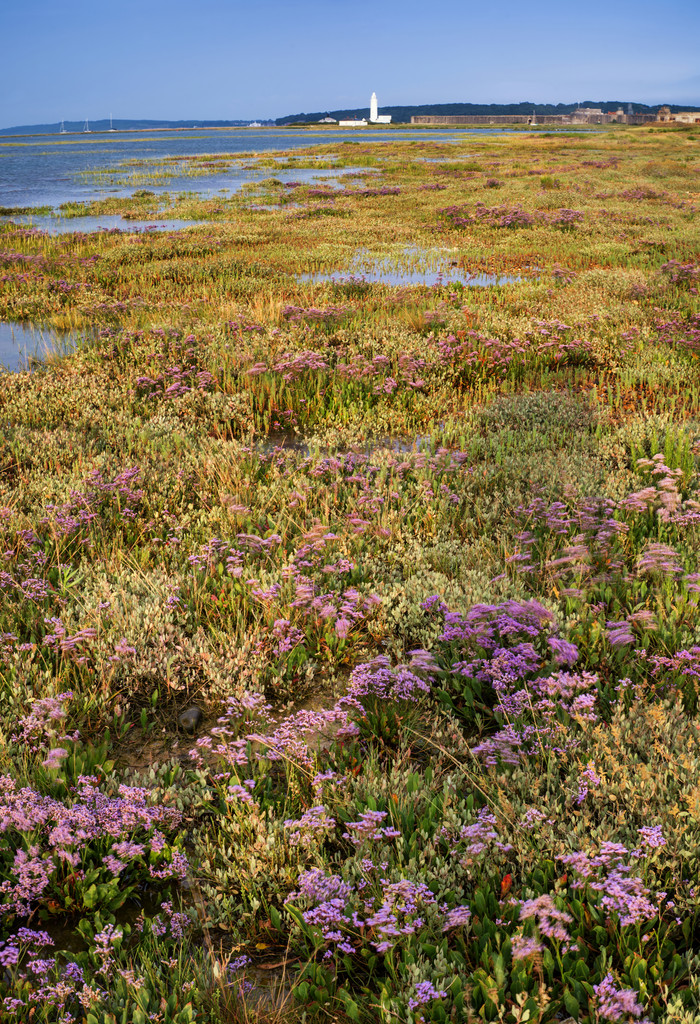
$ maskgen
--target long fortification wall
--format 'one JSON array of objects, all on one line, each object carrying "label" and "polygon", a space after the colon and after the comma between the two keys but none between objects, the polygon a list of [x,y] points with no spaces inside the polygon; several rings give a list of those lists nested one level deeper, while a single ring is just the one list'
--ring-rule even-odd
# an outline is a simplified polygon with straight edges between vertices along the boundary
[{"label": "long fortification wall", "polygon": [[[416,115],[411,118],[411,124],[422,125],[505,125],[528,124],[533,120],[532,115]],[[590,114],[580,114],[574,113],[559,115],[536,115],[536,124],[556,124],[560,125],[621,123],[638,124],[657,121],[656,114],[640,114],[632,115],[612,113]]]}]

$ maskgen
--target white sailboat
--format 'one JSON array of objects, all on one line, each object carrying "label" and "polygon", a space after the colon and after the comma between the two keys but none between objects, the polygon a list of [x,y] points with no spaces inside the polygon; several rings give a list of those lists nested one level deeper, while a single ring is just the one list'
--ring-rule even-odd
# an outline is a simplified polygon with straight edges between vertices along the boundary
[{"label": "white sailboat", "polygon": [[109,132],[116,132],[117,130],[113,128],[112,121],[112,113],[110,113],[110,125]]},{"label": "white sailboat", "polygon": [[536,119],[536,113],[534,109],[533,110],[533,114],[530,123],[531,126],[538,126]]},{"label": "white sailboat", "polygon": [[62,119],[60,126],[59,133],[62,134],[68,134],[67,130],[64,125],[64,121]]},{"label": "white sailboat", "polygon": [[83,133],[91,133],[91,131],[89,128],[88,118],[85,121],[85,126],[83,130]]}]

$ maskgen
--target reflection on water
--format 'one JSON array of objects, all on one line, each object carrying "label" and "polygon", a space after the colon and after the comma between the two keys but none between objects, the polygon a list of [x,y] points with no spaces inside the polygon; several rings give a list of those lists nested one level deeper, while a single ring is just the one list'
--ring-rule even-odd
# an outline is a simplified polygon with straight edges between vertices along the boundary
[{"label": "reflection on water", "polygon": [[[90,172],[110,172],[127,160],[155,164],[161,161],[201,155],[228,156],[239,163],[237,168],[214,168],[210,178],[197,178],[196,193],[210,194],[226,186],[240,187],[240,183],[269,176],[270,170],[243,168],[239,162],[274,151],[291,152],[299,148],[338,142],[338,152],[343,153],[342,144],[356,142],[431,141],[445,144],[446,155],[450,154],[449,145],[471,136],[510,135],[518,130],[494,126],[489,128],[425,129],[358,130],[236,129],[118,133],[89,136],[0,137],[0,206],[57,206],[62,203],[99,199],[108,194],[129,195],[134,186],[114,189],[107,174],[102,182],[89,181]],[[170,179],[164,187],[193,188],[193,178]],[[293,178],[300,172],[291,171]]]},{"label": "reflection on water", "polygon": [[[310,168],[288,169],[235,167],[215,175],[196,179],[175,177],[160,186],[151,184],[150,189],[156,206],[167,200],[171,192],[187,191],[198,197],[209,198],[249,190],[253,197],[262,189],[265,195],[269,195],[271,179],[285,186],[296,184],[307,186],[317,185],[329,197],[349,184],[358,185],[371,170],[362,168],[346,168],[326,169]],[[52,214],[14,214],[0,215],[0,225],[10,222],[56,235],[79,231],[86,233],[104,230],[160,230],[175,231],[211,222],[206,220],[186,220],[164,219],[152,214],[149,220],[124,219],[120,214],[101,214],[93,216],[63,217],[58,208]],[[85,203],[102,198],[108,194],[120,198],[132,198],[133,188],[109,188],[88,195],[81,187],[67,201]],[[295,204],[286,202],[279,205],[255,204],[258,209],[277,209]],[[285,187],[285,198],[293,192]],[[197,183],[193,192],[193,181]],[[218,212],[226,211],[223,206]],[[0,197],[2,191],[0,179]]]},{"label": "reflection on water", "polygon": [[27,215],[0,219],[1,224],[10,222],[54,235],[78,232],[85,233],[101,231],[120,230],[125,232],[144,231],[176,231],[190,227],[204,225],[205,221],[177,220],[137,220],[125,219],[119,215],[105,215],[64,218],[55,216]]},{"label": "reflection on water", "polygon": [[85,336],[85,331],[71,331],[59,332],[49,328],[44,328],[33,325],[0,321],[0,372],[4,370],[12,372],[28,369],[33,359],[43,360],[55,354],[62,355],[74,350],[81,338]]},{"label": "reflection on water", "polygon": [[[234,160],[249,159],[256,153],[264,154],[273,151],[290,151],[316,144],[327,144],[332,141],[390,141],[402,138],[416,138],[415,131],[308,131],[231,129],[207,132],[193,131],[155,133],[150,132],[70,139],[61,136],[17,140],[11,137],[0,137],[0,206],[57,206],[61,203],[87,201],[102,198],[109,194],[129,196],[135,186],[115,189],[107,174],[103,183],[86,180],[86,172],[112,171],[126,160],[153,163],[168,159],[206,154],[231,155]],[[302,178],[301,170],[272,171],[268,168],[245,168],[239,164],[234,168],[215,169],[210,177],[170,179],[155,191],[179,188],[209,194],[226,187],[239,188],[245,182],[258,181],[274,173],[277,178]],[[420,139],[434,138],[447,143],[455,141],[454,133],[420,131]],[[307,174],[316,175],[321,172],[316,169],[305,169]]]}]

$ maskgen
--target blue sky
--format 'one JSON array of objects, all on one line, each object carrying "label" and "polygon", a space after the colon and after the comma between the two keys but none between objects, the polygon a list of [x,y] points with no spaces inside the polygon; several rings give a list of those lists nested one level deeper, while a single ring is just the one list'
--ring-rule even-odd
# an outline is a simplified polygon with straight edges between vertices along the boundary
[{"label": "blue sky", "polygon": [[596,0],[576,7],[564,0],[476,2],[469,0],[439,0],[431,4],[407,0],[167,0],[0,0],[0,39],[2,43],[0,126],[108,117],[213,118],[277,117],[289,113],[368,105],[371,90],[377,90],[380,105],[440,102],[568,102],[611,99],[700,104],[700,3],[696,0],[669,0],[665,3]]}]

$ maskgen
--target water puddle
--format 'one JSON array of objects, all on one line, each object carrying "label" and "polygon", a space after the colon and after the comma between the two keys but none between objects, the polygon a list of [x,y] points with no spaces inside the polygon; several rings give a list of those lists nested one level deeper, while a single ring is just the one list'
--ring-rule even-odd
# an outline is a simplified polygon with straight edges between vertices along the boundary
[{"label": "water puddle", "polygon": [[41,231],[53,236],[61,234],[78,232],[83,233],[117,230],[125,232],[148,231],[178,231],[190,227],[203,226],[207,221],[175,220],[136,220],[126,219],[119,215],[84,216],[69,218],[47,215],[0,217],[0,223],[14,223],[23,227]]},{"label": "water puddle", "polygon": [[246,1020],[250,1009],[256,1015],[264,1013],[274,1014],[278,1018],[293,1007],[293,992],[295,977],[299,970],[297,961],[292,961],[289,965],[281,966],[272,965],[270,966],[260,965],[246,971],[245,978],[247,985],[243,988],[240,981],[232,981],[231,986],[234,992],[239,992],[245,1007]]},{"label": "water puddle", "polygon": [[32,361],[37,360],[42,361],[48,359],[53,355],[64,355],[75,350],[80,339],[85,336],[85,331],[59,331],[34,325],[0,321],[0,371],[16,372],[31,368]]},{"label": "water puddle", "polygon": [[[144,162],[144,166],[132,169],[118,166],[108,171],[96,173],[92,182],[88,171],[84,176],[86,188],[89,184],[103,184],[102,195],[107,191],[125,197],[130,197],[134,189],[147,188],[159,196],[182,192],[206,199],[216,198],[223,192],[235,193],[266,186],[273,180],[285,185],[324,186],[337,190],[344,188],[347,181],[367,173],[373,173],[373,168],[353,167],[318,168],[310,167],[241,166],[236,159],[212,171],[204,165],[189,164],[184,168],[177,164],[153,165]],[[100,198],[98,193],[91,198]]]},{"label": "water puddle", "polygon": [[464,257],[457,248],[437,247],[426,249],[411,245],[395,247],[383,253],[363,248],[356,250],[350,257],[350,265],[346,270],[328,271],[314,270],[297,276],[297,280],[312,283],[330,283],[350,294],[355,294],[374,283],[390,286],[413,286],[436,287],[455,285],[461,288],[470,287],[491,287],[519,283],[529,278],[528,272],[538,268],[526,266],[524,275],[473,271],[466,266]]},{"label": "water puddle", "polygon": [[319,452],[325,452],[338,456],[352,453],[369,455],[384,450],[398,454],[409,453],[430,453],[433,440],[429,434],[403,437],[386,435],[376,438],[370,438],[363,442],[352,443],[328,449],[323,445],[316,445],[313,440],[281,431],[272,431],[266,435],[264,440],[255,441],[249,450],[263,456],[276,455],[286,452],[298,453],[307,458],[311,453],[312,447]]},{"label": "water puddle", "polygon": [[360,188],[380,172],[373,168],[357,167],[338,167],[329,169],[307,168],[288,169],[264,168],[267,172],[266,176],[242,185],[243,190],[255,203],[255,196],[260,195],[261,189],[267,192],[272,188],[283,187],[285,193],[293,195],[297,188],[309,189],[312,195],[333,197],[334,193],[344,190],[349,186],[353,188]]},{"label": "water puddle", "polygon": [[309,445],[306,440],[298,435],[283,431],[270,431],[261,442],[259,439],[254,442],[255,448],[265,453],[276,452],[283,450],[301,452],[308,456],[310,450]]}]

